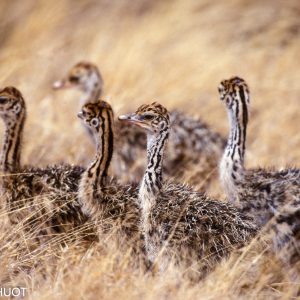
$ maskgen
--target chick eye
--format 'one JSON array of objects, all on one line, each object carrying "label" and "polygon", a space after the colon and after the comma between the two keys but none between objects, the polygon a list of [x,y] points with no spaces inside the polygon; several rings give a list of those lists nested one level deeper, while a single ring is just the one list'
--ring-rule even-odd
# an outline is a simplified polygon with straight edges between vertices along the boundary
[{"label": "chick eye", "polygon": [[6,104],[8,101],[8,99],[3,97],[4,98],[0,97],[0,104]]},{"label": "chick eye", "polygon": [[20,103],[16,103],[18,104],[15,104],[13,108],[16,114],[18,114],[20,112],[22,108]]},{"label": "chick eye", "polygon": [[228,95],[225,99],[227,105],[229,105],[231,101],[230,95],[229,97]]},{"label": "chick eye", "polygon": [[97,127],[99,124],[99,122],[97,118],[93,118],[90,123],[92,126]]},{"label": "chick eye", "polygon": [[144,120],[153,120],[154,119],[154,115],[148,114],[143,116]]},{"label": "chick eye", "polygon": [[73,76],[75,75],[69,77],[70,82],[77,83],[75,82],[79,82],[79,77],[77,76]]}]

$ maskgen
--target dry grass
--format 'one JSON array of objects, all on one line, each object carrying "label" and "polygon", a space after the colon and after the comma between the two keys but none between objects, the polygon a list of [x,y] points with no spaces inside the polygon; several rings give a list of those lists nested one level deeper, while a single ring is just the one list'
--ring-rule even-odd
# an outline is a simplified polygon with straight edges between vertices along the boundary
[{"label": "dry grass", "polygon": [[[51,89],[51,83],[62,76],[71,65],[83,59],[95,62],[100,68],[105,80],[105,98],[109,99],[115,109],[116,114],[134,109],[140,104],[156,99],[170,108],[177,108],[200,116],[224,135],[227,131],[227,121],[224,109],[218,98],[216,87],[221,79],[234,75],[243,76],[249,83],[252,94],[252,111],[249,132],[247,166],[272,165],[279,167],[287,165],[299,165],[300,155],[299,111],[300,49],[300,6],[297,0],[283,1],[260,0],[202,1],[152,1],[148,0],[56,1],[7,1],[0,1],[1,26],[0,71],[2,86],[15,85],[21,89],[27,101],[28,111],[24,149],[23,162],[38,165],[63,161],[75,163],[85,163],[93,152],[93,148],[76,118],[79,92],[73,91],[54,93]],[[265,253],[255,242],[241,253],[234,254],[203,282],[193,285],[183,278],[180,270],[171,269],[164,277],[145,275],[141,269],[134,268],[132,258],[117,249],[111,240],[106,239],[99,245],[88,246],[77,243],[63,248],[53,242],[34,253],[27,252],[25,244],[17,244],[14,234],[5,228],[5,214],[1,213],[2,228],[0,232],[1,243],[0,276],[1,286],[21,285],[28,288],[28,298],[33,299],[241,299],[289,299],[292,287],[275,257]],[[19,267],[19,272],[12,275],[11,269]]]}]

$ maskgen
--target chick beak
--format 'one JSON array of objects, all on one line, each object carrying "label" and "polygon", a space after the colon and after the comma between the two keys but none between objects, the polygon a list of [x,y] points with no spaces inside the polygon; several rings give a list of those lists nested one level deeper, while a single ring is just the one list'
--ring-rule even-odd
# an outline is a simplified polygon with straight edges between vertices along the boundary
[{"label": "chick beak", "polygon": [[136,125],[143,128],[148,129],[149,126],[142,120],[140,116],[134,113],[129,113],[131,114],[122,115],[118,117],[119,122],[120,121],[124,121],[128,123]]},{"label": "chick beak", "polygon": [[122,115],[118,117],[118,120],[121,121],[134,122],[134,115],[133,113],[129,113],[131,114]]},{"label": "chick beak", "polygon": [[68,80],[62,79],[64,80],[59,80],[54,82],[52,86],[53,89],[56,90],[67,88],[69,88],[73,86],[71,82]]},{"label": "chick beak", "polygon": [[78,111],[77,117],[81,119],[83,119],[83,113],[81,110],[79,113]]}]

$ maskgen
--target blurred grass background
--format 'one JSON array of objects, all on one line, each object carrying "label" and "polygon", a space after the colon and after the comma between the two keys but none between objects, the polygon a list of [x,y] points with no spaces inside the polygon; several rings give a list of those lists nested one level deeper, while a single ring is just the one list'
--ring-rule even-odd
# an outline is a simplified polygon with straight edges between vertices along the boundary
[{"label": "blurred grass background", "polygon": [[[227,1],[191,0],[179,1],[121,0],[117,1],[101,0],[59,1],[33,0],[19,1],[1,0],[0,5],[0,66],[1,86],[14,85],[22,91],[27,102],[28,118],[25,130],[23,161],[34,165],[44,165],[58,162],[87,163],[94,150],[77,117],[80,92],[68,90],[54,93],[51,88],[52,82],[64,76],[70,67],[81,60],[91,61],[99,66],[105,82],[105,92],[103,97],[111,102],[117,115],[135,109],[141,104],[156,100],[171,109],[175,108],[200,117],[222,134],[227,135],[228,125],[225,109],[218,99],[217,86],[222,79],[237,75],[246,79],[250,86],[252,103],[248,141],[247,166],[273,165],[280,167],[287,165],[299,165],[300,157],[299,108],[300,98],[300,4],[298,0],[233,0]],[[163,279],[153,278],[147,281],[134,271],[128,272],[128,264],[118,264],[121,254],[115,251],[107,251],[106,260],[98,255],[84,254],[86,264],[81,265],[82,255],[70,248],[60,255],[57,274],[40,280],[36,274],[21,279],[35,291],[34,299],[51,299],[56,292],[56,299],[80,299],[84,290],[89,291],[91,300],[96,295],[103,299],[140,299],[199,298],[208,299],[235,298],[242,289],[251,288],[246,298],[286,298],[289,294],[278,292],[274,276],[282,271],[273,259],[265,258],[263,269],[269,272],[256,271],[249,274],[252,264],[260,260],[261,254],[253,254],[247,262],[242,259],[221,266],[201,287],[194,287],[186,290],[188,284],[184,282],[179,286],[170,274]]]},{"label": "blurred grass background", "polygon": [[65,74],[70,67],[80,60],[92,61],[99,66],[105,81],[105,98],[111,101],[117,114],[134,109],[139,105],[154,100],[161,102],[170,109],[177,108],[199,116],[220,132],[227,135],[227,120],[224,108],[218,100],[217,87],[220,80],[235,75],[243,76],[250,84],[252,99],[252,114],[250,118],[248,166],[296,164],[299,159],[300,133],[297,125],[299,118],[299,91],[300,9],[299,1],[273,1],[269,0],[257,1],[234,0],[221,2],[204,0],[198,1],[151,1],[147,0],[95,1],[4,1],[0,2],[1,25],[0,32],[0,72],[2,85],[16,85],[23,92],[28,105],[28,119],[24,149],[24,162],[42,164],[60,161],[79,162],[86,159],[86,151],[92,145],[85,146],[81,139],[88,144],[77,118],[79,92],[70,90],[56,93],[50,89],[52,82]]}]

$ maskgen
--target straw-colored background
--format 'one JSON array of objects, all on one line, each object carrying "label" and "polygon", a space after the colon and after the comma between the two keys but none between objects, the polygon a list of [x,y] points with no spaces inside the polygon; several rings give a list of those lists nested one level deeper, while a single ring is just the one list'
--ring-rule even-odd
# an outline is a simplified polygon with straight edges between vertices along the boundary
[{"label": "straw-colored background", "polygon": [[[221,79],[236,75],[243,77],[250,85],[252,106],[247,147],[247,166],[272,165],[280,167],[290,164],[300,166],[299,104],[300,100],[300,3],[296,0],[253,0],[211,1],[207,0],[165,1],[136,0],[70,1],[12,1],[0,1],[0,66],[1,86],[15,85],[23,92],[28,110],[23,156],[23,162],[38,165],[60,162],[86,163],[94,151],[76,116],[80,93],[70,90],[55,92],[51,89],[52,82],[64,76],[68,69],[80,60],[88,60],[98,65],[105,81],[105,98],[111,102],[117,115],[134,109],[141,104],[156,100],[171,108],[178,108],[190,114],[199,116],[222,134],[227,135],[227,118],[223,105],[218,99],[217,87]],[[170,281],[154,278],[147,282],[120,271],[121,282],[115,279],[112,265],[117,263],[108,255],[102,264],[97,260],[78,274],[72,268],[71,280],[65,278],[66,267],[59,277],[39,282],[34,276],[28,280],[28,285],[39,291],[36,299],[52,298],[53,286],[57,297],[75,299],[80,296],[79,291],[72,293],[73,284],[83,277],[79,284],[88,290],[95,288],[98,299],[129,298],[159,299],[173,297],[178,299],[189,298],[217,299],[221,295],[232,299],[237,296],[227,273],[221,268],[208,283],[187,292]],[[257,284],[248,296],[263,297],[266,289],[273,296],[284,296],[269,286],[272,274],[256,275]],[[233,276],[240,278],[248,268],[244,266]],[[70,257],[74,258],[77,252],[71,252]]]},{"label": "straw-colored background", "polygon": [[80,60],[88,60],[98,64],[105,81],[105,96],[109,97],[117,113],[135,109],[139,104],[156,99],[171,108],[181,108],[185,111],[200,116],[223,134],[227,134],[227,121],[223,106],[218,100],[217,87],[220,80],[235,75],[243,76],[250,85],[252,96],[252,111],[249,135],[249,165],[266,164],[282,165],[299,161],[300,134],[297,125],[300,113],[298,109],[299,98],[300,64],[299,56],[300,44],[300,6],[297,1],[246,1],[236,0],[219,3],[212,1],[124,1],[1,1],[1,25],[0,72],[3,85],[16,85],[23,92],[28,104],[28,119],[24,160],[33,163],[55,162],[59,160],[77,161],[77,155],[82,153],[85,145],[77,140],[81,132],[77,118],[79,92],[66,91],[55,93],[51,90],[51,83],[64,75],[71,66]]}]

